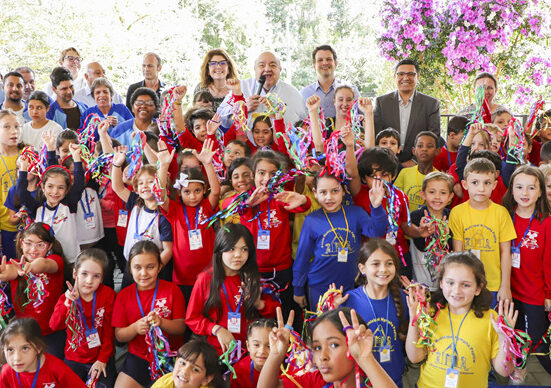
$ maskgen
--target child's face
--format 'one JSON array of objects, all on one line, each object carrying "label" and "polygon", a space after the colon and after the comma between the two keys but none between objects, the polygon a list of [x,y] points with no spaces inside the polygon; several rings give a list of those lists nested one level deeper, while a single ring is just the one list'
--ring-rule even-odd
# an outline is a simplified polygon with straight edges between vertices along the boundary
[{"label": "child's face", "polygon": [[418,163],[432,163],[432,162],[439,152],[439,148],[436,147],[436,142],[433,137],[427,136],[421,136],[413,148],[412,153],[416,156]]},{"label": "child's face", "polygon": [[202,142],[206,139],[207,134],[206,125],[206,121],[203,119],[198,118],[193,121],[193,133],[198,140]]},{"label": "child's face", "polygon": [[257,163],[255,172],[254,176],[255,186],[259,187],[267,184],[270,179],[277,173],[278,167],[269,161],[267,160],[262,160]]},{"label": "child's face", "polygon": [[194,108],[207,108],[212,109],[213,107],[213,102],[211,101],[203,100],[199,100],[194,103]]},{"label": "child's face", "polygon": [[317,180],[317,185],[313,191],[316,199],[320,205],[324,209],[328,212],[335,212],[339,210],[341,206],[343,199],[344,195],[344,191],[340,182],[335,179],[331,177],[323,177]]},{"label": "child's face", "polygon": [[456,133],[458,134],[450,132],[447,137],[447,140],[448,148],[458,149],[459,147],[464,134],[464,131],[460,131],[462,132]]},{"label": "child's face", "polygon": [[551,141],[551,117],[546,117],[545,119],[541,121],[540,128],[539,136],[542,141],[542,143],[545,143]]},{"label": "child's face", "polygon": [[223,158],[224,167],[229,168],[231,164],[236,158],[245,157],[245,151],[244,147],[240,146],[239,144],[231,143],[226,146]]},{"label": "child's face", "polygon": [[155,177],[148,173],[143,173],[138,176],[137,182],[137,195],[145,201],[151,200],[155,197],[153,197],[152,187],[155,181]]},{"label": "child's face", "polygon": [[371,176],[366,176],[365,179],[369,188],[373,187],[373,181],[376,179],[382,179],[389,183],[392,182],[393,176],[390,172],[382,170],[380,166],[374,165],[373,164],[372,169],[373,172]]},{"label": "child's face", "polygon": [[551,204],[551,175],[547,175],[545,179],[545,182],[546,194],[548,202]]},{"label": "child's face", "polygon": [[52,245],[52,244],[47,242],[43,240],[37,235],[33,234],[29,234],[24,237],[21,241],[21,248],[24,256],[28,261],[32,261],[38,258],[45,258]]},{"label": "child's face", "polygon": [[254,363],[255,369],[259,370],[263,367],[266,360],[269,354],[270,348],[269,339],[270,329],[265,327],[257,327],[252,329],[251,333],[246,342],[248,351],[250,355],[251,359]]},{"label": "child's face", "polygon": [[66,181],[65,176],[58,174],[49,174],[45,182],[42,183],[42,189],[47,201],[48,205],[52,206],[56,206],[64,199],[67,194],[69,190]]},{"label": "child's face", "polygon": [[368,284],[382,288],[386,288],[396,275],[396,269],[392,257],[380,249],[378,249],[370,255],[364,264],[358,264],[359,270],[367,279]]},{"label": "child's face", "polygon": [[160,270],[158,258],[153,253],[141,253],[132,258],[130,267],[132,276],[139,290],[145,290],[154,288],[156,283],[158,274]]},{"label": "child's face", "polygon": [[482,173],[472,172],[468,174],[465,180],[462,180],[463,189],[468,191],[470,200],[479,203],[485,203],[489,200],[491,195],[497,184],[495,174],[491,173]]},{"label": "child's face", "polygon": [[509,113],[503,113],[498,116],[496,116],[493,122],[493,124],[497,125],[503,133],[507,128],[509,123],[512,117]]},{"label": "child's face", "polygon": [[343,88],[338,91],[335,95],[334,99],[334,103],[337,115],[342,118],[346,118],[348,114],[349,109],[354,100],[354,95],[352,91],[347,88]]},{"label": "child's face", "polygon": [[444,275],[440,283],[440,287],[446,300],[447,300],[451,312],[456,314],[461,313],[466,313],[470,308],[475,296],[479,295],[482,289],[477,285],[475,276],[472,270],[468,266],[461,264],[451,264],[446,267]]},{"label": "child's face", "polygon": [[486,150],[489,148],[487,143],[484,137],[479,133],[477,133],[473,138],[471,145],[471,153],[473,153],[480,150]]},{"label": "child's face", "polygon": [[247,165],[242,165],[233,170],[231,178],[231,182],[233,189],[237,191],[238,193],[242,193],[251,189],[253,183],[252,176],[253,175],[251,170]]},{"label": "child's face", "polygon": [[68,141],[68,140],[64,142],[58,149],[59,156],[61,160],[65,159],[69,154],[70,156],[70,150],[69,146],[75,142],[71,141]]},{"label": "child's face", "polygon": [[73,269],[73,276],[78,286],[78,291],[81,297],[92,296],[94,292],[98,289],[103,279],[103,270],[100,264],[93,260],[85,260],[80,266],[77,271]]},{"label": "child's face", "polygon": [[20,135],[20,124],[17,118],[11,115],[6,115],[0,122],[0,143],[8,147],[12,147],[17,145]]},{"label": "child's face", "polygon": [[230,251],[222,252],[222,260],[226,276],[233,276],[238,274],[240,270],[246,262],[248,258],[249,252],[248,247],[243,237],[241,237]]},{"label": "child's face", "polygon": [[442,180],[432,180],[427,183],[425,190],[420,192],[421,196],[425,201],[429,212],[439,212],[443,210],[451,200],[453,196],[453,192],[450,192],[448,185],[448,183]]},{"label": "child's face", "polygon": [[353,371],[353,366],[352,361],[348,359],[347,354],[348,348],[346,338],[341,331],[338,330],[333,323],[328,320],[325,320],[317,325],[313,333],[312,343],[313,357],[314,363],[321,374],[325,382],[332,382],[341,381],[348,377]]},{"label": "child's face", "polygon": [[25,372],[35,372],[38,365],[37,360],[39,353],[35,346],[27,341],[25,337],[21,334],[16,334],[11,337],[4,348],[4,353],[6,360],[10,367],[18,373]]},{"label": "child's face", "polygon": [[494,152],[499,153],[499,151],[501,147],[501,142],[503,139],[504,138],[494,133],[492,133],[491,136],[490,150]]},{"label": "child's face", "polygon": [[259,147],[265,147],[269,146],[272,142],[273,138],[273,134],[271,128],[268,124],[263,121],[258,121],[255,125],[253,129],[253,137],[255,144]]},{"label": "child's face", "polygon": [[188,206],[194,207],[199,205],[204,198],[205,190],[204,184],[196,182],[190,182],[187,187],[182,187],[180,192],[183,203]]},{"label": "child's face", "polygon": [[46,107],[41,101],[35,100],[30,100],[28,103],[28,112],[31,119],[35,122],[41,122],[45,120],[47,111]]},{"label": "child's face", "polygon": [[379,140],[379,142],[378,146],[389,149],[396,155],[400,154],[401,148],[401,147],[398,140],[393,137],[384,137]]},{"label": "child's face", "polygon": [[175,388],[198,388],[202,386],[207,386],[214,376],[206,376],[206,369],[202,354],[199,354],[194,361],[188,360],[181,357],[177,358],[174,366],[173,375],[174,384]]},{"label": "child's face", "polygon": [[512,185],[512,193],[515,201],[519,207],[531,207],[535,205],[542,193],[537,179],[535,176],[522,173],[516,176]]},{"label": "child's face", "polygon": [[199,161],[195,156],[191,155],[189,156],[183,157],[180,168],[180,173],[181,171],[182,173],[185,168],[193,168],[200,167],[201,165]]}]

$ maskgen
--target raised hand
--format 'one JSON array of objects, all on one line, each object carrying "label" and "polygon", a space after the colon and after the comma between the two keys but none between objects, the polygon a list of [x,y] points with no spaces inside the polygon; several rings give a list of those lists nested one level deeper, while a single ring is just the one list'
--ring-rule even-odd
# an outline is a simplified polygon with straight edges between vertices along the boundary
[{"label": "raised hand", "polygon": [[126,160],[127,146],[119,146],[114,148],[113,164],[118,165],[116,166],[121,166],[125,161]]},{"label": "raised hand", "polygon": [[358,362],[362,359],[366,359],[372,357],[373,339],[374,337],[371,331],[365,327],[365,325],[360,325],[356,312],[353,308],[351,311],[351,316],[352,324],[349,323],[343,311],[338,312],[341,323],[345,329],[350,355]]},{"label": "raised hand", "polygon": [[67,286],[68,288],[65,294],[66,299],[65,304],[67,307],[71,304],[68,302],[73,302],[79,299],[80,295],[79,296],[78,285],[78,276],[75,280],[75,284],[73,287],[69,281],[66,281]]},{"label": "raised hand", "polygon": [[[348,294],[344,295],[343,291],[343,287],[342,285],[339,289],[340,293],[339,295],[335,297],[334,301],[335,307],[336,308],[340,306],[348,300],[349,296]],[[332,283],[329,288],[329,290],[333,290],[331,289],[337,290],[335,283]]]},{"label": "raised hand", "polygon": [[281,307],[277,307],[276,310],[278,328],[273,328],[269,336],[270,349],[270,353],[276,356],[283,357],[286,355],[289,344],[290,338],[290,334],[294,318],[294,310],[291,310],[286,325],[284,322]]},{"label": "raised hand", "polygon": [[108,130],[110,126],[110,121],[107,119],[101,122],[98,127],[98,133],[100,137],[109,135],[108,134]]},{"label": "raised hand", "polygon": [[210,139],[206,139],[203,143],[203,147],[201,151],[202,152],[198,154],[196,150],[192,150],[193,155],[199,160],[202,164],[207,165],[211,163],[214,155],[216,152],[216,150],[213,150],[214,144],[214,142]]},{"label": "raised hand", "polygon": [[[407,298],[406,300],[409,311],[409,315],[411,320],[417,315],[417,310],[419,305],[419,301],[417,297],[418,293],[424,292],[424,291],[421,285],[417,284],[408,289]],[[402,283],[404,284],[404,279],[402,279]]]},{"label": "raised hand", "polygon": [[246,206],[253,207],[264,201],[269,198],[269,193],[265,186],[258,186],[253,192],[249,198],[246,202]]},{"label": "raised hand", "polygon": [[307,198],[303,195],[292,191],[283,191],[273,196],[277,200],[288,204],[283,208],[288,211],[292,210],[303,205],[307,202]]},{"label": "raised hand", "polygon": [[[506,321],[510,326],[514,328],[518,317],[518,311],[514,307],[514,303],[508,299],[500,300],[498,306],[498,315],[503,315]],[[501,340],[506,335],[500,331],[497,326],[497,323],[492,316],[492,323]]]},{"label": "raised hand", "polygon": [[385,193],[385,187],[381,179],[374,179],[373,182],[372,187],[369,191],[369,196],[372,207],[375,208],[379,207],[382,203]]},{"label": "raised hand", "polygon": [[187,90],[187,86],[177,86],[173,91],[175,98],[175,103],[181,103],[182,100],[186,94]]},{"label": "raised hand", "polygon": [[78,144],[70,143],[69,145],[69,149],[72,156],[74,162],[80,162],[81,160],[81,149],[79,145]]},{"label": "raised hand", "polygon": [[365,115],[368,115],[373,114],[373,104],[371,99],[366,97],[360,97],[358,100],[358,107],[361,112]]},{"label": "raised hand", "polygon": [[20,156],[19,161],[20,167],[20,171],[27,172],[28,172],[30,164],[29,160],[28,160],[27,156]]},{"label": "raised hand", "polygon": [[343,143],[346,147],[354,147],[355,142],[354,140],[354,136],[349,124],[348,124],[341,128],[340,133],[341,139]]},{"label": "raised hand", "polygon": [[217,113],[211,118],[213,119],[208,120],[206,126],[208,135],[214,135],[221,124],[221,116]]},{"label": "raised hand", "polygon": [[158,160],[161,164],[168,165],[171,163],[175,154],[175,149],[174,149],[170,152],[168,152],[168,150],[167,146],[165,142],[161,140],[157,141],[157,146],[159,151],[158,152],[152,151],[156,156]]},{"label": "raised hand", "polygon": [[321,99],[320,97],[316,95],[311,95],[306,101],[306,105],[308,109],[308,111],[317,114],[321,104]]},{"label": "raised hand", "polygon": [[232,94],[237,96],[242,95],[241,87],[239,79],[227,79],[226,81],[226,85],[232,92]]},{"label": "raised hand", "polygon": [[56,142],[56,136],[53,135],[53,131],[50,129],[46,130],[42,133],[42,139],[46,145],[48,151],[55,151],[56,147],[55,148]]}]

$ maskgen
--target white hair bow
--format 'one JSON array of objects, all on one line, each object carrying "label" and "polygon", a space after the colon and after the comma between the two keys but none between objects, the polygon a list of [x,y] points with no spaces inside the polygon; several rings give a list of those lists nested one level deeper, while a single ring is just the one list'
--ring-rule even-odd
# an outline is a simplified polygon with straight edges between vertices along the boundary
[{"label": "white hair bow", "polygon": [[174,188],[179,190],[183,188],[187,188],[190,182],[189,178],[188,180],[188,175],[184,173],[180,173],[180,178],[176,180],[173,186]]}]

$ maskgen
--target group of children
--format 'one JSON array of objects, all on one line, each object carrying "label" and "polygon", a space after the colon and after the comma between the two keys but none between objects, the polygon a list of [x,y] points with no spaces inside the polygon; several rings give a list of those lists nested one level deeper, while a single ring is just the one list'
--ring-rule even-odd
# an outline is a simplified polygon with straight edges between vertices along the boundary
[{"label": "group of children", "polygon": [[[471,123],[460,115],[449,120],[446,143],[432,132],[419,132],[412,151],[418,165],[402,168],[398,161],[400,134],[390,127],[374,135],[372,102],[362,97],[354,104],[352,88],[341,86],[335,91],[335,104],[347,104],[332,121],[322,122],[316,95],[306,101],[310,114],[309,123],[285,123],[269,98],[262,98],[270,113],[222,129],[219,116],[204,107],[183,114],[180,107],[185,88],[170,89],[162,105],[172,132],[161,131],[160,136],[135,130],[131,149],[110,138],[108,121],[98,125],[95,146],[72,130],[42,132],[43,150],[34,151],[20,144],[18,117],[6,111],[0,111],[0,164],[4,205],[0,210],[3,258],[0,266],[2,327],[1,342],[5,364],[0,374],[1,386],[191,387],[256,386],[350,387],[364,385],[367,378],[373,387],[401,386],[407,359],[414,364],[423,361],[418,387],[487,386],[490,370],[517,378],[524,373],[516,368],[498,319],[529,333],[542,366],[551,374],[549,346],[540,341],[547,331],[551,297],[551,208],[551,111],[544,112],[537,120],[538,138],[526,137],[523,158],[513,158],[503,142],[512,115],[496,111],[492,124]],[[228,80],[234,100],[248,116],[238,80]],[[88,164],[105,156],[109,174],[94,175]],[[124,361],[116,368],[114,358],[115,346],[129,345]],[[120,292],[115,294],[113,276],[115,265],[124,273]],[[345,119],[355,108],[363,115],[357,121]],[[431,319],[426,326],[419,322],[423,313]],[[303,322],[309,334],[300,339]],[[541,152],[536,157],[532,151],[536,143]],[[330,294],[331,308],[322,307]],[[430,342],[422,336],[432,332]]]}]

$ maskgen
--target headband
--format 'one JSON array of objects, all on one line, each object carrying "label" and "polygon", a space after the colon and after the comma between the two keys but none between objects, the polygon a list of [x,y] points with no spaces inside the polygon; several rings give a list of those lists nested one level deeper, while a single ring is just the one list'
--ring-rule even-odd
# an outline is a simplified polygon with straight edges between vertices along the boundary
[{"label": "headband", "polygon": [[173,186],[174,188],[179,190],[183,188],[187,188],[190,182],[191,183],[200,183],[204,185],[206,183],[202,180],[196,179],[188,179],[189,177],[188,175],[184,173],[180,173],[180,178],[175,180],[175,182]]}]

